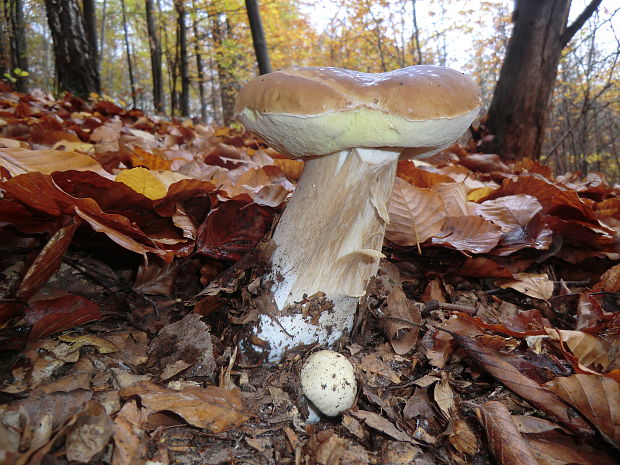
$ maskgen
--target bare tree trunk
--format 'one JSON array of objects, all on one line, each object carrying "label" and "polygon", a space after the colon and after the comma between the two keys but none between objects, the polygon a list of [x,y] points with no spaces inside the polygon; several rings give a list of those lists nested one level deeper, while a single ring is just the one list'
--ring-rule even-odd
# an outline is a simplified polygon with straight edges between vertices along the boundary
[{"label": "bare tree trunk", "polygon": [[212,17],[212,35],[216,50],[216,60],[220,90],[223,124],[229,125],[234,118],[235,85],[235,79],[230,70],[230,64],[225,64],[222,57],[223,37],[224,31],[218,15]]},{"label": "bare tree trunk", "polygon": [[98,64],[100,70],[105,40],[105,27],[107,4],[107,0],[103,0],[101,17],[100,32],[99,40],[98,55]]},{"label": "bare tree trunk", "polygon": [[19,73],[15,73],[16,70],[27,71],[28,67],[26,48],[23,13],[23,4],[22,0],[4,0],[4,17],[5,15],[7,42],[6,41],[7,50],[7,54],[10,61],[5,72],[16,76],[15,87],[18,92],[26,92],[28,85],[27,76],[19,76]]},{"label": "bare tree trunk", "polygon": [[136,89],[133,71],[130,46],[128,32],[125,0],[121,0],[122,14],[123,22],[124,36],[126,51],[128,68],[128,72],[129,76],[131,89],[132,102],[134,109],[137,105],[136,98]]},{"label": "bare tree trunk", "polygon": [[83,0],[83,10],[85,30],[88,41],[95,56],[98,65],[99,67],[100,62],[98,48],[96,21],[96,11],[95,0]]},{"label": "bare tree trunk", "polygon": [[567,21],[571,0],[517,0],[513,18],[514,26],[493,98],[488,113],[487,125],[490,132],[495,136],[493,140],[483,146],[483,150],[500,154],[507,160],[516,160],[526,157],[539,158],[545,132],[545,124],[552,92],[562,51],[573,36],[598,7],[602,0],[592,0],[572,25],[567,27]]},{"label": "bare tree trunk", "polygon": [[422,59],[421,48],[419,38],[419,29],[417,21],[417,17],[416,0],[412,0],[413,17],[414,37],[414,47],[416,52],[417,58],[417,63],[418,65],[423,63]]},{"label": "bare tree trunk", "polygon": [[196,17],[196,9],[195,0],[192,0],[192,4],[194,12],[194,16],[192,21],[192,25],[194,36],[194,49],[196,57],[196,62],[198,78],[198,82],[200,102],[200,118],[202,122],[207,122],[206,82],[203,59],[201,49],[201,45],[203,42],[203,37],[199,32],[198,23]]},{"label": "bare tree trunk", "polygon": [[178,31],[178,42],[180,57],[181,92],[180,108],[181,116],[185,117],[189,116],[189,96],[190,84],[188,60],[187,47],[187,33],[186,18],[187,14],[183,0],[175,0],[175,7],[177,11]]},{"label": "bare tree trunk", "polygon": [[87,39],[82,14],[76,0],[45,0],[48,23],[52,34],[58,78],[58,85],[61,90],[70,91],[81,97],[88,96],[91,92],[100,93],[100,80],[95,55]]},{"label": "bare tree trunk", "polygon": [[157,22],[154,11],[153,0],[145,0],[146,17],[150,51],[152,79],[153,83],[153,100],[156,113],[164,113],[165,109],[163,104],[164,100],[164,95],[162,71],[162,52],[158,32]]},{"label": "bare tree trunk", "polygon": [[246,9],[251,31],[254,48],[260,75],[271,73],[272,71],[268,50],[259,10],[257,0],[245,0]]}]

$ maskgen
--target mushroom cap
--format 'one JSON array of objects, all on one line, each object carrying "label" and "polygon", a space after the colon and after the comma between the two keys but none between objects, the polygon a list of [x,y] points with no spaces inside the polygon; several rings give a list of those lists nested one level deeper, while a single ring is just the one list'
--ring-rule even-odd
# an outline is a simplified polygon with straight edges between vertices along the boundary
[{"label": "mushroom cap", "polygon": [[239,92],[235,106],[237,117],[246,128],[260,136],[275,148],[294,157],[318,156],[358,147],[369,148],[393,147],[399,150],[406,148],[419,148],[419,153],[426,153],[449,145],[464,132],[476,116],[481,103],[478,86],[467,75],[445,67],[423,65],[409,67],[388,72],[372,74],[336,68],[314,67],[293,68],[260,76],[246,84]]},{"label": "mushroom cap", "polygon": [[330,350],[322,350],[311,355],[306,361],[301,371],[300,378],[303,393],[317,409],[327,416],[336,416],[353,405],[357,389],[357,385],[353,366],[344,355]]}]

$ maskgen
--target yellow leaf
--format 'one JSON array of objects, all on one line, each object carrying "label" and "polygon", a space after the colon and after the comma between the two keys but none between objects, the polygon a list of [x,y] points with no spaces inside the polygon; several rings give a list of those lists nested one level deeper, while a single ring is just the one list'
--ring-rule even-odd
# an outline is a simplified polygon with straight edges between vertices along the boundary
[{"label": "yellow leaf", "polygon": [[53,149],[65,150],[75,152],[87,153],[93,151],[94,145],[88,143],[64,140],[60,140],[54,144]]},{"label": "yellow leaf", "polygon": [[115,181],[125,184],[135,191],[153,200],[163,198],[167,193],[167,189],[164,183],[162,182],[148,170],[139,166],[138,168],[123,170],[116,176]]},{"label": "yellow leaf", "polygon": [[225,137],[229,136],[232,129],[229,127],[221,127],[217,128],[214,135],[218,137]]},{"label": "yellow leaf", "polygon": [[467,200],[473,202],[477,202],[489,195],[494,189],[490,187],[481,187],[470,192],[467,196]]}]

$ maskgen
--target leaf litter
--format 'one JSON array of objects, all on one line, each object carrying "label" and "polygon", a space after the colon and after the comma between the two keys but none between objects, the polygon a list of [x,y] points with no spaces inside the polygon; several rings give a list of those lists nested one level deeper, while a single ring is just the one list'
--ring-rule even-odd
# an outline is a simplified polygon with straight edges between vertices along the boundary
[{"label": "leaf litter", "polygon": [[424,163],[399,162],[381,266],[361,302],[353,333],[335,346],[354,364],[360,388],[354,406],[341,417],[306,425],[307,405],[297,381],[304,356],[315,347],[297,347],[277,365],[267,365],[243,346],[260,311],[269,311],[269,299],[259,294],[260,280],[268,266],[270,231],[303,169],[302,161],[289,160],[249,134],[233,129],[155,118],[102,101],[86,102],[69,95],[57,100],[40,92],[30,95],[1,92],[0,109],[5,124],[0,130],[0,235],[2,239],[0,321],[0,462],[9,464],[78,463],[130,464],[143,463],[345,464],[468,463],[607,465],[618,457],[620,405],[620,248],[620,203],[618,187],[609,186],[602,174],[552,176],[549,169],[529,159],[508,167],[495,155],[477,153],[476,146],[453,146]]}]

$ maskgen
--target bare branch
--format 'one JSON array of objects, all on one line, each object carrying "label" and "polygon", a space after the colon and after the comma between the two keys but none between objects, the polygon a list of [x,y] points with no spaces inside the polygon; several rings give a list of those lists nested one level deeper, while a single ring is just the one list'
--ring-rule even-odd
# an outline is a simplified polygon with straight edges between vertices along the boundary
[{"label": "bare branch", "polygon": [[601,4],[602,0],[592,0],[584,9],[571,25],[566,28],[561,38],[561,42],[563,47],[567,45],[568,43],[576,33],[592,15],[596,11],[600,4]]}]

